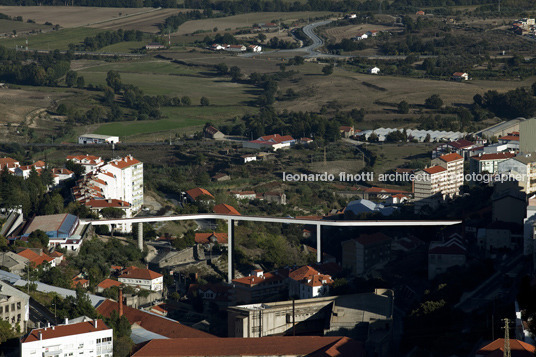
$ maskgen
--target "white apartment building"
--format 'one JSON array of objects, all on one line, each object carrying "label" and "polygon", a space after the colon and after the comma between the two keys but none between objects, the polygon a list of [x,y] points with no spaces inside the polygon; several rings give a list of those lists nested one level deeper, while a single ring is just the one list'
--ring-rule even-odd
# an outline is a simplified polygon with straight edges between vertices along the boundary
[{"label": "white apartment building", "polygon": [[123,284],[142,289],[153,291],[163,291],[163,275],[148,269],[140,269],[135,267],[131,267],[124,270],[122,274],[118,277],[118,281]]},{"label": "white apartment building", "polygon": [[431,164],[440,166],[447,169],[447,180],[441,189],[442,195],[452,197],[459,195],[461,186],[463,186],[464,180],[464,158],[460,155],[456,153],[450,153],[439,157],[432,160]]},{"label": "white apartment building", "polygon": [[135,159],[130,155],[126,156],[126,157],[110,161],[102,167],[102,171],[106,171],[115,176],[116,182],[116,191],[114,195],[106,198],[114,198],[131,203],[133,211],[140,211],[143,204],[143,163]]},{"label": "white apartment building", "polygon": [[520,154],[512,158],[499,163],[498,168],[498,173],[510,174],[519,179],[519,184],[527,195],[536,192],[536,153],[528,153],[524,154]]},{"label": "white apartment building", "polygon": [[437,206],[437,200],[433,198],[440,194],[442,200],[442,189],[446,182],[448,171],[444,168],[440,166],[433,166],[416,172],[413,184],[413,190],[415,202],[415,207],[416,211],[420,211],[421,208],[427,205],[433,208]]},{"label": "white apartment building", "polygon": [[327,296],[329,293],[329,288],[333,283],[331,276],[319,273],[317,270],[309,266],[304,266],[289,273],[289,297],[297,297],[300,299],[305,299],[323,296]]},{"label": "white apartment building", "polygon": [[29,302],[30,296],[4,282],[0,281],[0,319],[8,322],[15,331],[18,327],[21,331],[25,331],[26,329],[29,318]]},{"label": "white apartment building", "polygon": [[38,357],[42,356],[51,357],[77,356],[90,357],[113,357],[113,330],[106,325],[102,319],[95,320],[69,324],[67,320],[65,325],[52,326],[38,329],[34,329],[27,335],[21,339],[21,357]]}]

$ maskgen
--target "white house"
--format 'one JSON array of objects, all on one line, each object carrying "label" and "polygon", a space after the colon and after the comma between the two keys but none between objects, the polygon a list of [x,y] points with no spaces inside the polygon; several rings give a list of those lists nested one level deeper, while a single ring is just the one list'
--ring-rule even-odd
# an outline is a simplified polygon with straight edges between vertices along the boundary
[{"label": "white house", "polygon": [[243,45],[226,45],[228,46],[224,49],[227,51],[236,52],[243,52],[247,50],[247,48]]},{"label": "white house", "polygon": [[74,177],[74,173],[71,171],[67,169],[63,168],[53,168],[52,171],[54,183],[54,185],[58,185],[62,182],[66,180],[70,179]]},{"label": "white house", "polygon": [[258,53],[262,52],[262,47],[259,45],[249,45],[248,48],[249,49],[253,52],[258,52]]},{"label": "white house", "polygon": [[468,73],[462,72],[456,72],[452,75],[451,79],[457,81],[466,81],[470,78],[469,77]]},{"label": "white house", "polygon": [[137,160],[130,155],[125,157],[111,161],[102,167],[102,170],[111,173],[116,179],[117,185],[115,195],[107,197],[129,202],[132,206],[132,210],[135,212],[140,211],[143,204],[143,163]]},{"label": "white house", "polygon": [[86,134],[79,136],[78,141],[79,144],[115,144],[119,142],[119,137],[117,136],[102,135],[96,134]]},{"label": "white house", "polygon": [[34,169],[39,173],[43,170],[46,166],[45,162],[41,161],[38,161],[34,163],[35,164],[19,166],[15,168],[14,173],[16,176],[20,176],[26,179],[30,176],[31,171]]},{"label": "white house", "polygon": [[358,33],[354,38],[354,39],[359,41],[360,40],[367,39],[368,37],[368,35],[363,33]]},{"label": "white house", "polygon": [[155,272],[148,269],[141,269],[134,267],[129,267],[124,270],[122,274],[118,277],[118,281],[123,284],[147,290],[156,291],[163,291],[163,275]]},{"label": "white house", "polygon": [[101,318],[96,320],[69,324],[67,319],[65,325],[49,326],[44,328],[34,329],[31,332],[21,339],[21,356],[25,357],[34,356],[56,356],[113,357],[113,329],[108,327]]},{"label": "white house", "polygon": [[231,191],[230,193],[238,200],[254,200],[256,197],[256,193],[253,191]]},{"label": "white house", "polygon": [[378,74],[380,73],[380,69],[378,67],[374,67],[370,69],[369,72],[371,74]]},{"label": "white house", "polygon": [[243,141],[243,147],[246,148],[258,149],[262,150],[266,149],[274,151],[284,148],[289,148],[295,144],[295,140],[292,136],[288,135],[282,136],[278,134],[273,134],[260,137],[258,139],[250,141]]},{"label": "white house", "polygon": [[210,48],[212,50],[217,51],[224,50],[225,48],[225,47],[219,44],[212,44]]},{"label": "white house", "polygon": [[256,155],[252,154],[245,154],[247,155],[242,155],[241,157],[243,161],[243,163],[247,163],[249,162],[256,161],[257,159]]},{"label": "white house", "polygon": [[329,287],[333,282],[331,276],[322,274],[310,266],[304,266],[289,273],[289,295],[292,297],[297,297],[300,299],[305,299],[329,295]]},{"label": "white house", "polygon": [[87,173],[92,171],[98,167],[99,167],[105,164],[101,157],[85,154],[87,155],[79,155],[67,156],[67,160],[73,161],[75,163],[82,165],[84,168],[84,173]]}]

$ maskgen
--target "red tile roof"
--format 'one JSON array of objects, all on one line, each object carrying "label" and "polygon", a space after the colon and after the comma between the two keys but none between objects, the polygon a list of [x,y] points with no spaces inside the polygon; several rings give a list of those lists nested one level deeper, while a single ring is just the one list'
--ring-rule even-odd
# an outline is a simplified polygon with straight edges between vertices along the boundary
[{"label": "red tile roof", "polygon": [[153,280],[162,277],[163,275],[148,269],[142,269],[138,268],[134,269],[128,269],[128,268],[118,277],[121,278],[139,279],[142,280]]},{"label": "red tile roof", "polygon": [[354,239],[356,240],[356,241],[364,246],[374,245],[376,244],[390,242],[391,238],[382,233],[374,233],[372,234],[363,234],[359,237]]},{"label": "red tile roof", "polygon": [[303,266],[289,273],[289,278],[298,281],[305,279],[305,278],[309,278],[315,275],[319,274],[319,272],[313,268],[309,266]]},{"label": "red tile roof", "polygon": [[240,215],[240,213],[233,207],[227,204],[217,204],[219,205],[215,205],[213,209],[214,213],[218,214],[233,215]]},{"label": "red tile roof", "polygon": [[[129,320],[130,324],[136,324],[149,331],[170,338],[183,338],[187,339],[198,338],[217,338],[215,336],[181,324],[176,321],[123,305],[123,315]],[[117,302],[110,300],[106,300],[96,307],[97,312],[103,316],[110,318],[112,311],[118,312],[119,308]],[[170,340],[162,340],[166,342]],[[208,342],[204,344],[209,344]]]},{"label": "red tile roof", "polygon": [[48,263],[54,260],[54,258],[47,255],[47,254],[43,253],[39,254],[29,249],[26,249],[16,254],[27,259],[31,262],[32,262],[35,267],[39,266],[44,263]]},{"label": "red tile roof", "polygon": [[72,288],[76,288],[79,284],[80,285],[83,287],[87,286],[88,283],[89,285],[89,280],[77,277],[76,277],[72,279],[71,286]]},{"label": "red tile roof", "polygon": [[463,139],[458,139],[460,140],[453,141],[447,144],[450,146],[454,147],[458,149],[462,149],[470,147],[474,145],[474,143],[470,141]]},{"label": "red tile roof", "polygon": [[182,338],[178,339],[155,339],[150,341],[132,355],[137,357],[206,356],[319,356],[332,357],[336,356],[361,357],[365,355],[363,344],[347,337],[333,336],[271,336],[273,337],[249,338],[220,338],[207,340]]},{"label": "red tile roof", "polygon": [[214,233],[196,233],[195,236],[195,242],[199,244],[206,244],[211,243],[210,237],[214,237],[216,239],[219,244],[227,244],[228,242],[228,237],[227,233],[216,233],[212,232]]},{"label": "red tile roof", "polygon": [[95,156],[85,154],[87,155],[81,155],[67,156],[67,160],[71,160],[78,161],[86,160],[90,162],[90,164],[94,164],[98,162],[102,161],[100,157]]},{"label": "red tile roof", "polygon": [[92,199],[90,200],[85,202],[84,205],[91,208],[106,208],[110,207],[117,208],[126,208],[130,207],[130,203],[128,202],[116,199]]},{"label": "red tile roof", "polygon": [[120,159],[111,161],[110,164],[120,169],[124,169],[129,167],[141,163],[138,160],[133,158],[133,157],[129,155],[125,157]]},{"label": "red tile roof", "polygon": [[451,154],[446,154],[439,157],[442,160],[446,162],[449,162],[459,160],[463,160],[463,157],[460,155],[456,153],[449,153]]},{"label": "red tile roof", "polygon": [[453,76],[456,77],[460,77],[464,75],[466,73],[462,72],[457,72],[453,73]]},{"label": "red tile roof", "polygon": [[265,141],[269,141],[277,143],[281,143],[286,141],[290,141],[294,140],[292,136],[288,135],[282,136],[278,134],[272,134],[274,135],[269,135],[263,136],[256,140]]},{"label": "red tile roof", "polygon": [[[534,356],[535,351],[535,347],[529,344],[519,340],[515,339],[510,339],[511,357],[530,357]],[[504,338],[500,338],[483,347],[475,354],[479,355],[488,356],[493,356],[497,355],[502,356],[504,351]]]},{"label": "red tile roof", "polygon": [[118,287],[122,285],[121,283],[115,280],[111,279],[105,279],[97,285],[99,288],[106,289],[116,286]]},{"label": "red tile roof", "polygon": [[201,188],[196,188],[186,191],[186,195],[187,194],[194,200],[201,196],[208,196],[214,199],[214,197],[210,192],[205,189]]},{"label": "red tile roof", "polygon": [[255,276],[248,276],[240,278],[234,279],[233,280],[234,283],[238,283],[240,284],[247,285],[250,287],[263,283],[273,281],[281,280],[282,278],[275,274],[271,273],[264,273],[263,275],[259,277]]},{"label": "red tile roof", "polygon": [[448,170],[438,165],[423,169],[423,171],[427,172],[429,174],[434,174],[446,171]]},{"label": "red tile roof", "polygon": [[349,126],[340,126],[340,131],[347,132],[349,132],[353,130],[353,127]]},{"label": "red tile roof", "polygon": [[61,174],[65,175],[69,175],[73,174],[73,172],[67,169],[63,168],[53,168],[52,171],[52,173],[57,175]]},{"label": "red tile roof", "polygon": [[471,158],[479,161],[494,160],[506,159],[515,157],[517,155],[514,153],[491,153],[489,154],[483,154],[479,156],[472,156]]},{"label": "red tile roof", "polygon": [[515,135],[506,135],[508,136],[499,137],[499,140],[516,141],[519,141],[520,139],[520,137]]},{"label": "red tile roof", "polygon": [[17,160],[7,157],[3,157],[5,158],[0,158],[0,170],[3,170],[6,165],[7,167],[8,168],[13,168],[19,165],[19,163]]},{"label": "red tile roof", "polygon": [[52,327],[46,328],[34,329],[27,335],[21,339],[21,343],[33,342],[39,340],[39,332],[43,333],[42,334],[42,340],[57,338],[67,336],[87,333],[99,331],[112,330],[106,326],[103,320],[99,319],[97,322],[97,328],[94,327],[94,322],[90,321],[72,324],[55,326],[53,330]]}]

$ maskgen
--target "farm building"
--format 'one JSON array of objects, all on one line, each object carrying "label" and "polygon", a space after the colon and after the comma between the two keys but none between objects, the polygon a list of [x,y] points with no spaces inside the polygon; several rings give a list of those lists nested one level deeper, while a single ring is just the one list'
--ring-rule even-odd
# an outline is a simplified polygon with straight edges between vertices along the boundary
[{"label": "farm building", "polygon": [[378,67],[374,67],[370,69],[369,72],[371,74],[378,74],[380,73],[380,69]]},{"label": "farm building", "polygon": [[119,137],[117,136],[113,136],[94,134],[86,134],[79,136],[78,141],[79,144],[114,144],[119,143]]},{"label": "farm building", "polygon": [[164,49],[165,47],[165,46],[159,43],[150,43],[146,45],[145,44],[145,49],[148,50],[153,50]]},{"label": "farm building", "polygon": [[469,78],[468,73],[462,72],[456,72],[452,75],[451,79],[457,81],[467,81]]},{"label": "farm building", "polygon": [[250,50],[253,52],[262,52],[262,47],[258,45],[249,45],[248,48]]},{"label": "farm building", "polygon": [[[406,133],[408,137],[416,140],[423,143],[428,135],[431,142],[447,141],[452,141],[464,138],[466,133],[459,132],[441,131],[425,130],[407,129]],[[356,135],[368,140],[371,134],[374,133],[376,134],[380,142],[385,140],[388,134],[395,131],[400,131],[403,129],[385,128],[380,128],[373,130],[365,130],[358,133]]]}]

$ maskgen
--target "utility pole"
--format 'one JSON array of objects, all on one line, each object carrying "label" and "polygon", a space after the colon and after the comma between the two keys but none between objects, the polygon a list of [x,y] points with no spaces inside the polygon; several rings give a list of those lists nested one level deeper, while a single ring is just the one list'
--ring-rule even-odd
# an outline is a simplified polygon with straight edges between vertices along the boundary
[{"label": "utility pole", "polygon": [[503,356],[506,357],[511,357],[511,352],[509,334],[509,325],[510,321],[508,318],[504,318],[503,320],[505,324],[504,329],[505,329],[504,346],[504,351]]}]

